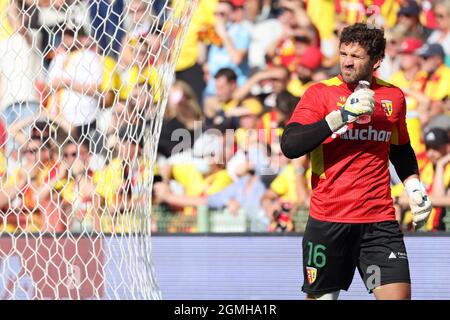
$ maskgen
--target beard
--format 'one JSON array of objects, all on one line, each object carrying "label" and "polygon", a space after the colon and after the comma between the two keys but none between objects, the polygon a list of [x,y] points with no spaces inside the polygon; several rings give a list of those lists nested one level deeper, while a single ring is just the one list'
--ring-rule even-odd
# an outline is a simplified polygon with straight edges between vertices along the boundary
[{"label": "beard", "polygon": [[344,70],[341,70],[341,74],[343,79],[345,83],[352,85],[356,85],[361,80],[368,80],[372,74],[373,72],[373,65],[371,64],[367,64],[367,65],[363,67],[359,70],[352,69],[350,73],[346,74]]}]

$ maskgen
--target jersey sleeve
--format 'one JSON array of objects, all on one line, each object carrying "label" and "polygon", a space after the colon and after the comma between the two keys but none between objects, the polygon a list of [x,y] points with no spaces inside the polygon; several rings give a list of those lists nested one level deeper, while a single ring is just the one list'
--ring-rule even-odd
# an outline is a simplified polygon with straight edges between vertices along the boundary
[{"label": "jersey sleeve", "polygon": [[305,125],[314,123],[322,120],[325,116],[324,108],[321,97],[322,92],[321,91],[319,85],[314,85],[307,89],[297,105],[288,123],[299,123]]},{"label": "jersey sleeve", "polygon": [[406,123],[406,111],[407,109],[405,96],[404,95],[401,91],[400,108],[399,117],[395,124],[394,124],[392,137],[391,140],[391,144],[397,145],[401,145],[406,144],[410,141]]}]

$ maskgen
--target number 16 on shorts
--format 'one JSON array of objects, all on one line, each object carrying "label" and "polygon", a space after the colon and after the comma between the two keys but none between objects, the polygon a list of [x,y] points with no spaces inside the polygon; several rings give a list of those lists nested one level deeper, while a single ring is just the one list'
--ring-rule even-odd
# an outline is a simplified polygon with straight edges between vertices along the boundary
[{"label": "number 16 on shorts", "polygon": [[319,244],[313,244],[310,240],[307,244],[308,252],[308,260],[306,268],[307,275],[307,279],[309,284],[310,285],[314,283],[317,277],[317,270],[325,266],[327,261],[325,251],[326,253],[326,246]]}]

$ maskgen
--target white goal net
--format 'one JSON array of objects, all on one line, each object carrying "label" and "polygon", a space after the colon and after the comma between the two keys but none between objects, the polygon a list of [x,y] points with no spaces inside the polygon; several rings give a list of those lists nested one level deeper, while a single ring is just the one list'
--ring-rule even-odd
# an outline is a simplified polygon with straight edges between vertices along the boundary
[{"label": "white goal net", "polygon": [[168,90],[173,80],[176,60],[195,6],[195,0],[0,0],[0,299],[161,299],[151,259],[151,206],[155,156]]}]

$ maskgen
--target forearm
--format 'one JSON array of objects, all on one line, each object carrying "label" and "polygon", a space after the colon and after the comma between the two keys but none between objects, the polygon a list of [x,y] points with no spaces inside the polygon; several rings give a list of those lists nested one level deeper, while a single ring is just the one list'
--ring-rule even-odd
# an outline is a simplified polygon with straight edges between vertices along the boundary
[{"label": "forearm", "polygon": [[330,136],[332,132],[328,124],[325,119],[324,119],[312,124],[304,125],[297,123],[292,123],[287,126],[283,133],[281,140],[281,149],[286,157],[292,159],[302,156],[310,152],[320,145],[324,140]]},{"label": "forearm", "polygon": [[93,97],[99,95],[98,86],[97,84],[91,84],[85,85],[83,84],[71,83],[69,87],[71,90],[81,94],[91,96]]},{"label": "forearm", "polygon": [[194,196],[178,195],[170,194],[163,200],[169,204],[175,206],[184,207],[188,207],[203,206],[207,204],[207,199],[206,197]]},{"label": "forearm", "polygon": [[249,78],[247,82],[245,82],[242,86],[238,87],[236,91],[233,94],[233,99],[240,101],[246,97],[250,92],[252,87],[260,82],[262,79],[261,73],[256,73],[256,74]]},{"label": "forearm", "polygon": [[62,113],[61,113],[57,115],[53,115],[49,113],[48,115],[48,119],[52,122],[56,124],[66,132],[71,134],[73,137],[76,133],[76,129],[75,126],[72,126],[71,123],[68,122]]},{"label": "forearm", "polygon": [[23,132],[23,129],[28,126],[32,124],[36,119],[36,117],[34,116],[28,116],[30,117],[23,118],[10,126],[9,125],[8,131],[11,136],[16,136],[18,133]]},{"label": "forearm", "polygon": [[261,200],[261,204],[263,208],[267,210],[269,208],[273,205],[273,203],[278,197],[278,195],[271,189],[270,189],[266,191]]},{"label": "forearm", "polygon": [[450,197],[449,195],[437,196],[431,195],[431,197],[430,197],[434,207],[450,207]]},{"label": "forearm", "polygon": [[38,204],[42,201],[46,200],[50,194],[52,190],[54,183],[52,184],[51,185],[46,183],[47,184],[43,184],[36,192],[34,196],[36,203],[38,203]]},{"label": "forearm", "polygon": [[415,179],[419,179],[419,172],[416,157],[414,151],[409,143],[402,145],[391,145],[390,153],[389,157],[399,177],[405,185],[408,180]]},{"label": "forearm", "polygon": [[0,190],[0,208],[3,208],[9,205],[10,201],[9,195],[8,194],[6,190]]},{"label": "forearm", "polygon": [[21,188],[20,186],[18,187],[13,186],[9,187],[1,188],[0,193],[0,207],[4,207],[9,205],[12,200],[19,194]]},{"label": "forearm", "polygon": [[307,28],[311,26],[312,24],[312,22],[310,18],[307,14],[304,8],[301,7],[297,7],[294,11],[296,21],[299,27],[303,28]]},{"label": "forearm", "polygon": [[237,65],[239,65],[242,61],[244,57],[244,54],[239,50],[235,48],[234,48],[233,44],[231,40],[228,36],[226,36],[222,39],[224,44],[224,45],[230,56],[233,63]]}]

